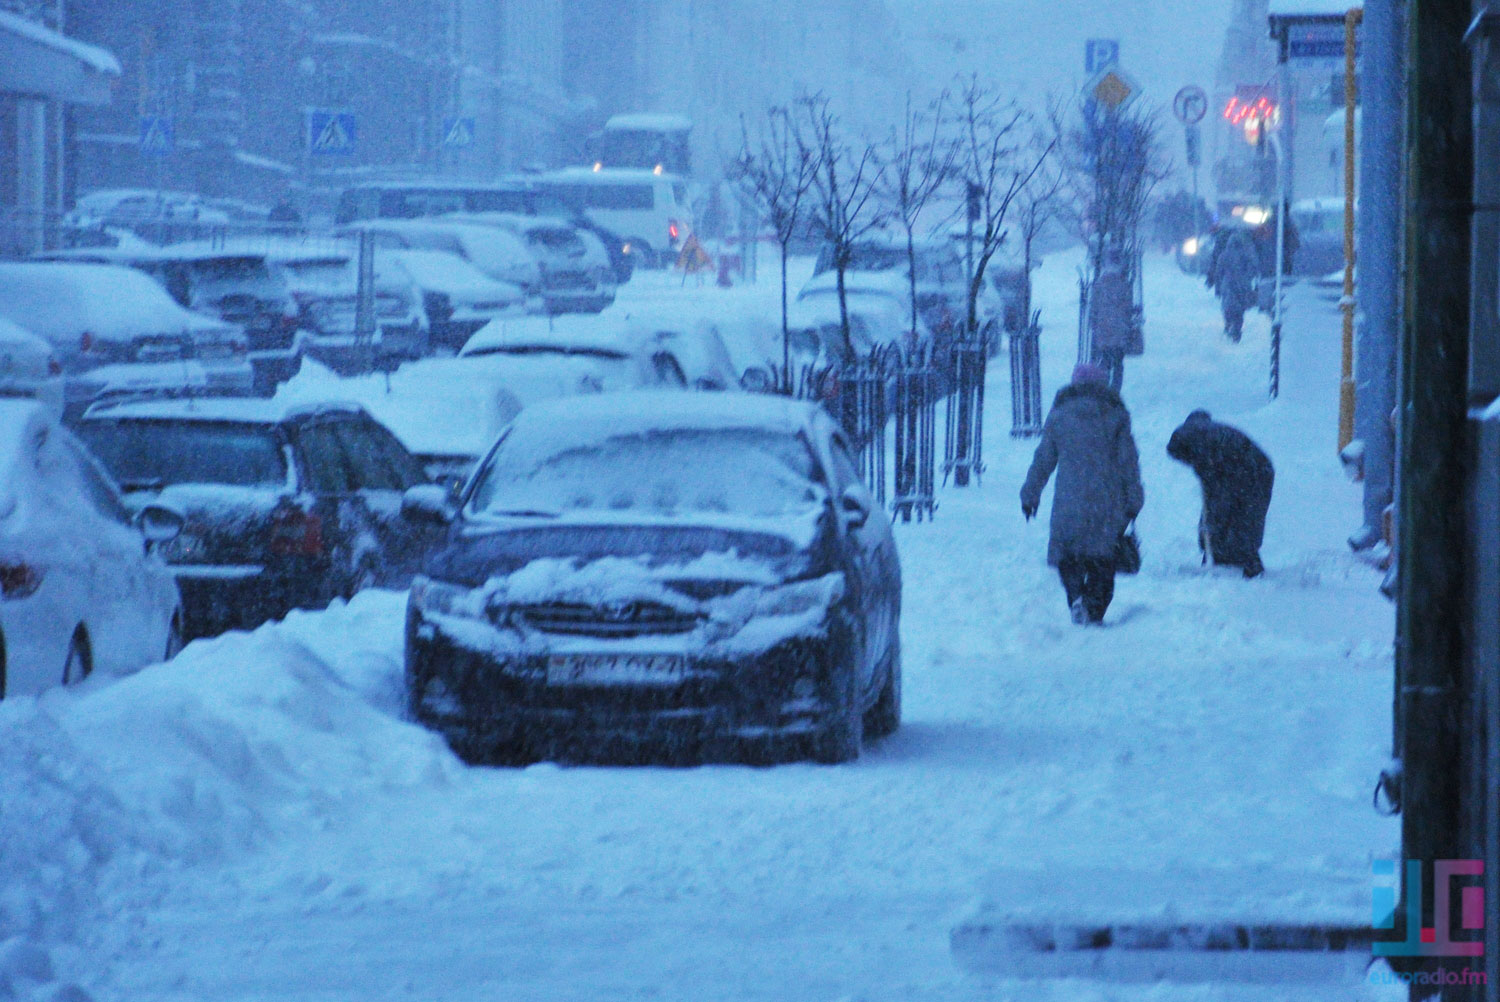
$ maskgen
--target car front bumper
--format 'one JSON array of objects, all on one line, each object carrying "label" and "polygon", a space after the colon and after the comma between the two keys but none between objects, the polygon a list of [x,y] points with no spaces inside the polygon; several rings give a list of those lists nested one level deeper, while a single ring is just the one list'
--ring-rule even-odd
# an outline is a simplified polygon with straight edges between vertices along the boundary
[{"label": "car front bumper", "polygon": [[833,706],[826,669],[831,657],[825,638],[786,641],[765,652],[732,660],[690,659],[689,678],[673,685],[552,685],[547,682],[547,655],[501,656],[466,648],[414,615],[408,619],[406,654],[408,705],[415,720],[445,735],[454,746],[467,749],[512,748],[540,758],[586,759],[658,756],[664,751],[699,757],[736,753],[748,744],[763,746],[804,741],[822,732]]}]

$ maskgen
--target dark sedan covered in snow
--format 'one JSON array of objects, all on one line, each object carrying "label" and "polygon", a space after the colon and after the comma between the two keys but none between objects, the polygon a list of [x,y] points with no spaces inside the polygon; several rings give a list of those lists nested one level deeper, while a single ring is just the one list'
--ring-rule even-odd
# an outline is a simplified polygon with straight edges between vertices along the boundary
[{"label": "dark sedan covered in snow", "polygon": [[544,403],[521,412],[458,496],[415,492],[407,500],[434,521],[451,522],[447,544],[434,552],[413,585],[408,612],[406,668],[410,712],[471,759],[636,757],[658,751],[694,758],[805,752],[824,762],[857,758],[862,739],[894,732],[900,720],[900,568],[890,528],[865,487],[835,421],[813,404],[757,395],[622,393]]},{"label": "dark sedan covered in snow", "polygon": [[404,492],[428,484],[426,472],[389,431],[354,404],[291,405],[260,399],[208,398],[127,402],[93,407],[77,425],[77,433],[114,476],[132,509],[155,503],[183,513],[187,522],[181,534],[160,548],[182,591],[187,636],[196,638],[235,628],[251,628],[298,608],[317,608],[369,585],[406,586],[428,548],[441,540],[441,532],[428,522],[408,520],[401,515]]}]

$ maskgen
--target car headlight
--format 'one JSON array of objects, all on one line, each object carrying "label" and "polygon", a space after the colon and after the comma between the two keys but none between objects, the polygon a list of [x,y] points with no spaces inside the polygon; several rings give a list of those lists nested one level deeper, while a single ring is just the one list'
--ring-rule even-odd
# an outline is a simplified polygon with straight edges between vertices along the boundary
[{"label": "car headlight", "polygon": [[414,578],[410,594],[411,607],[425,615],[430,615],[482,619],[487,618],[483,600],[475,590],[466,587],[438,581],[420,575]]}]

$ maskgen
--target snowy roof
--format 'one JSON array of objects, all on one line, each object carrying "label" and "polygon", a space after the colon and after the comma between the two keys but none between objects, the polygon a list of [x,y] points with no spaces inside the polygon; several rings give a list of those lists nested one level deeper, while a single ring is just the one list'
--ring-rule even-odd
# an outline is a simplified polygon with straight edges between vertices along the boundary
[{"label": "snowy roof", "polygon": [[100,338],[123,338],[174,331],[224,329],[225,323],[184,309],[155,281],[140,271],[115,265],[84,263],[0,263],[0,314],[48,339],[74,338],[86,331]]},{"label": "snowy roof", "polygon": [[640,131],[689,131],[692,127],[692,120],[686,116],[666,113],[633,113],[612,116],[606,123],[605,130]]},{"label": "snowy roof", "polygon": [[647,434],[654,431],[756,429],[793,434],[811,426],[819,409],[812,403],[772,395],[749,394],[696,393],[680,391],[638,391],[568,397],[532,404],[521,411],[513,425],[515,437],[554,442],[559,446],[603,440],[612,437]]},{"label": "snowy roof", "polygon": [[90,411],[90,417],[184,420],[262,424],[274,424],[299,415],[324,411],[359,413],[364,410],[357,404],[344,402],[298,403],[262,398],[216,397],[199,397],[148,399],[98,405]]},{"label": "snowy roof", "polygon": [[1349,0],[1269,0],[1268,13],[1270,17],[1321,16],[1343,16],[1351,9],[1362,9],[1362,3]]},{"label": "snowy roof", "polygon": [[7,31],[69,56],[99,74],[118,77],[122,72],[121,65],[113,54],[102,48],[75,40],[16,14],[0,11],[0,31]]},{"label": "snowy roof", "polygon": [[555,321],[545,317],[532,317],[494,320],[471,337],[460,352],[460,357],[508,349],[535,348],[619,353],[623,356],[630,354],[629,325],[615,318],[590,315],[570,315]]}]

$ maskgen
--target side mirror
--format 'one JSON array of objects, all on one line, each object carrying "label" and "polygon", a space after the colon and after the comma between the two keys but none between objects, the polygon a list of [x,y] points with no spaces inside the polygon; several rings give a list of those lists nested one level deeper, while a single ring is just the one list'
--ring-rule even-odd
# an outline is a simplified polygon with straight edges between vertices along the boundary
[{"label": "side mirror", "polygon": [[872,513],[871,507],[865,495],[857,486],[845,487],[839,499],[840,513],[846,526],[853,531],[864,527]]},{"label": "side mirror", "polygon": [[441,484],[426,484],[409,488],[402,497],[401,515],[410,521],[438,525],[446,525],[452,522],[456,514],[453,490]]},{"label": "side mirror", "polygon": [[177,538],[183,530],[186,520],[184,515],[172,508],[159,504],[150,504],[143,507],[137,515],[135,521],[137,527],[148,544],[162,544]]}]

